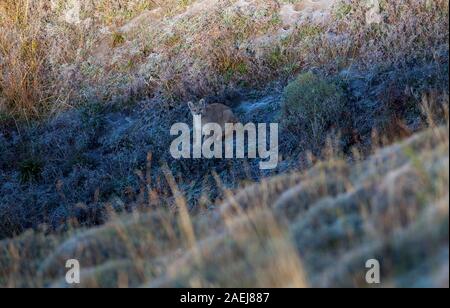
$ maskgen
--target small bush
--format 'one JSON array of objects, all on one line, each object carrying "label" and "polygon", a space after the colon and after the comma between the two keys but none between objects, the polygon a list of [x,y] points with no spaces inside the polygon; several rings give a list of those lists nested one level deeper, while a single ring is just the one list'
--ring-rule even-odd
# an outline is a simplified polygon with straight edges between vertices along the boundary
[{"label": "small bush", "polygon": [[20,169],[20,177],[21,183],[26,183],[31,182],[38,181],[41,177],[43,166],[42,162],[40,160],[36,159],[28,159],[22,162],[21,162],[19,167]]},{"label": "small bush", "polygon": [[324,134],[328,128],[336,124],[339,119],[341,111],[344,106],[344,100],[345,96],[342,88],[334,82],[320,77],[310,72],[300,75],[285,88],[282,106],[283,115],[282,120],[284,128],[287,129],[296,135],[307,133],[308,137],[318,143],[324,139]]},{"label": "small bush", "polygon": [[125,42],[125,38],[121,33],[115,32],[112,37],[112,47],[115,48],[120,46],[124,44]]}]

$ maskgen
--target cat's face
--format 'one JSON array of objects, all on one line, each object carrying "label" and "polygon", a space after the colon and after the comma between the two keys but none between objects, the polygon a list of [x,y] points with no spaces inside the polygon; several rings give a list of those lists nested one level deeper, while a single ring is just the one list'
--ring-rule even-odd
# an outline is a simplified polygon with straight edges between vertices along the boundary
[{"label": "cat's face", "polygon": [[206,110],[206,103],[204,99],[203,99],[198,102],[199,103],[188,102],[188,106],[190,110],[193,115],[204,115]]}]

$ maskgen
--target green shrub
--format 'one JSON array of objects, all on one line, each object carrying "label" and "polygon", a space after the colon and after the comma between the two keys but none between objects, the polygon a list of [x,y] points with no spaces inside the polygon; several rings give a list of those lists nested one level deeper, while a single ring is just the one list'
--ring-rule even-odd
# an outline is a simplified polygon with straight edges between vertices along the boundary
[{"label": "green shrub", "polygon": [[282,123],[284,128],[289,130],[297,135],[307,133],[308,136],[318,143],[325,138],[324,134],[329,127],[338,123],[340,114],[344,106],[344,100],[345,96],[342,88],[334,82],[318,76],[310,72],[300,75],[285,88],[284,93],[284,99],[282,105]]},{"label": "green shrub", "polygon": [[20,179],[21,183],[24,183],[38,181],[41,177],[42,170],[43,168],[43,164],[40,160],[32,158],[30,158],[20,163],[19,167],[20,171]]},{"label": "green shrub", "polygon": [[112,34],[112,47],[115,48],[120,46],[124,44],[125,42],[125,38],[122,33],[116,32]]}]

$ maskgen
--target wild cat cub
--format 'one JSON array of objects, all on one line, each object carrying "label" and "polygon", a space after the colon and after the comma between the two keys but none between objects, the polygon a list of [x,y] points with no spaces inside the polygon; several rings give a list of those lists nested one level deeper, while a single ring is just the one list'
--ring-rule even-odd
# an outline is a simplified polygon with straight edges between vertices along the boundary
[{"label": "wild cat cub", "polygon": [[198,103],[188,102],[188,106],[193,116],[197,116],[201,115],[201,121],[203,125],[210,123],[215,123],[221,126],[223,132],[225,132],[225,124],[227,123],[234,124],[239,122],[230,107],[219,103],[210,104],[206,104],[205,99],[201,99]]}]

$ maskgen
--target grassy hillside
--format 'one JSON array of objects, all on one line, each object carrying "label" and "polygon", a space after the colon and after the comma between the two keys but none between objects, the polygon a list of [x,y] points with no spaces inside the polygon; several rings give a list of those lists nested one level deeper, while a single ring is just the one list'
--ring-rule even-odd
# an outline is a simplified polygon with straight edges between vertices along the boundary
[{"label": "grassy hillside", "polygon": [[[448,195],[449,65],[448,0],[368,0],[170,0],[160,1],[138,0],[1,0],[0,13],[0,287],[65,287],[65,260],[80,259],[83,286],[96,287],[216,287],[331,287],[342,286],[365,287],[365,261],[376,258],[382,263],[382,287],[448,287]],[[279,166],[273,171],[260,171],[257,160],[174,160],[170,154],[170,126],[177,122],[193,122],[186,102],[202,100],[228,105],[242,123],[279,123]]]},{"label": "grassy hillside", "polygon": [[9,115],[25,118],[40,116],[42,111],[55,112],[84,102],[125,101],[155,96],[169,103],[182,102],[188,98],[221,93],[230,88],[264,86],[270,81],[289,77],[305,69],[316,67],[332,74],[347,67],[367,68],[406,65],[412,61],[430,60],[447,51],[448,1],[416,1],[410,0],[369,2],[321,0],[318,5],[308,1],[209,0],[197,1],[96,0],[87,2],[75,0],[44,1],[40,0],[4,0],[0,6],[0,25],[3,30],[0,37],[2,109]]},{"label": "grassy hillside", "polygon": [[265,180],[236,192],[225,189],[226,198],[213,209],[192,217],[186,212],[186,197],[177,194],[176,205],[179,211],[175,213],[162,209],[132,215],[116,216],[111,209],[111,220],[104,226],[87,230],[71,230],[61,235],[46,235],[30,231],[17,238],[0,242],[0,286],[65,286],[65,261],[72,258],[78,259],[84,267],[81,286],[88,287],[146,286],[154,287],[246,287],[365,286],[365,261],[377,257],[383,265],[383,285],[393,287],[448,286],[448,276],[444,275],[448,267],[448,174],[449,162],[448,126],[426,131],[396,145],[379,150],[367,159],[349,163],[336,155],[303,172],[297,172]]}]

